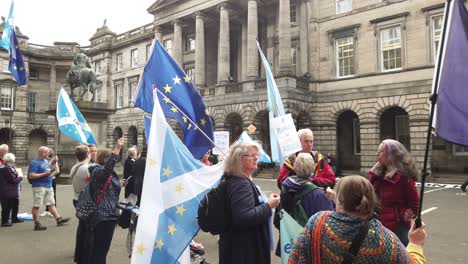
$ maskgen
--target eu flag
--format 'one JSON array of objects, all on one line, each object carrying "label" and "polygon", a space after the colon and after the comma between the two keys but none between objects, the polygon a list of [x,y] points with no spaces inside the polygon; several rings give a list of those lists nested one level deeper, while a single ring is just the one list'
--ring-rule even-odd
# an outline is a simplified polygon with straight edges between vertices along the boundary
[{"label": "eu flag", "polygon": [[439,86],[439,91],[436,104],[435,131],[437,135],[453,143],[468,146],[468,108],[467,104],[468,98],[468,69],[466,65],[468,61],[468,13],[464,5],[462,0],[456,0],[451,2],[451,10],[448,23],[444,26],[448,28],[446,40],[443,50],[443,59],[441,67]]},{"label": "eu flag", "polygon": [[12,29],[10,37],[10,50],[9,69],[16,81],[19,87],[20,86],[26,85],[27,81],[27,78],[25,66],[23,59],[23,57],[19,48],[18,41],[14,29]]},{"label": "eu flag", "polygon": [[[213,138],[213,125],[207,109],[198,91],[191,81],[190,77],[186,75],[182,69],[163,47],[158,40],[153,42],[153,50],[140,80],[137,94],[134,105],[148,113],[152,113],[154,104],[153,95],[153,90],[157,93],[161,107],[166,118],[171,118],[177,120],[182,127],[184,132],[184,143],[195,158],[201,159],[208,150],[214,147],[212,142]],[[204,136],[202,130],[208,137]],[[190,122],[191,119],[194,123]]]}]

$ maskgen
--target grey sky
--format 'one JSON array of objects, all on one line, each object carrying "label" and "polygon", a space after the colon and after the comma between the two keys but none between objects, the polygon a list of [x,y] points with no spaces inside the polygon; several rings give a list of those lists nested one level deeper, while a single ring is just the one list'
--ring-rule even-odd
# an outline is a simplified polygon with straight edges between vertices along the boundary
[{"label": "grey sky", "polygon": [[[78,42],[80,45],[85,46],[89,45],[89,39],[95,32],[98,27],[102,26],[104,19],[107,19],[107,25],[109,29],[118,34],[122,33],[153,21],[153,17],[145,10],[157,0],[55,0],[15,0],[14,21],[15,25],[19,27],[22,33],[28,36],[30,43],[46,45],[51,45],[56,41]],[[1,16],[7,17],[10,7],[11,0],[0,0],[0,12]]]}]

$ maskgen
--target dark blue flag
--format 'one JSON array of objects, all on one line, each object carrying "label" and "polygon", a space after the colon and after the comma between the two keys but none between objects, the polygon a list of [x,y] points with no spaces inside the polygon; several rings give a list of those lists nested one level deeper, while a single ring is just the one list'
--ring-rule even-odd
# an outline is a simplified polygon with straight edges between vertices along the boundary
[{"label": "dark blue flag", "polygon": [[18,86],[22,86],[27,84],[27,78],[25,66],[18,42],[15,32],[15,31],[12,27],[10,38],[10,50],[9,69],[16,81]]},{"label": "dark blue flag", "polygon": [[[201,159],[208,150],[214,147],[212,142],[213,138],[213,125],[207,109],[198,91],[191,81],[190,77],[186,75],[182,69],[163,47],[157,39],[153,44],[153,50],[140,80],[137,95],[135,101],[134,106],[142,109],[148,113],[152,113],[154,104],[153,95],[153,91],[157,93],[162,108],[166,118],[171,118],[177,120],[182,127],[184,132],[184,143],[195,158]],[[192,124],[188,119],[190,119],[197,124]],[[209,139],[200,131],[201,129],[209,138]],[[185,113],[185,117],[181,112]]]},{"label": "dark blue flag", "polygon": [[448,29],[444,49],[443,57],[436,108],[435,129],[436,134],[448,141],[454,143],[468,146],[468,68],[467,64],[468,60],[468,13],[464,5],[462,0],[453,0],[451,6],[451,15],[446,26]]}]

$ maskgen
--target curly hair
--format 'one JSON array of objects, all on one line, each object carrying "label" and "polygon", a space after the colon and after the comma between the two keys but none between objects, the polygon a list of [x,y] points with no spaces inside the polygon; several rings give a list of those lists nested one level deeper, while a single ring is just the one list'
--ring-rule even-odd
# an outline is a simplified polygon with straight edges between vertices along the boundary
[{"label": "curly hair", "polygon": [[397,141],[392,139],[386,139],[382,141],[381,145],[386,153],[387,157],[395,168],[403,174],[409,177],[413,177],[415,180],[419,179],[420,174],[417,168],[415,160],[412,156],[408,151],[404,145]]},{"label": "curly hair", "polygon": [[233,145],[232,145],[230,149],[229,154],[225,161],[224,168],[225,172],[232,175],[239,176],[244,176],[244,169],[242,163],[242,158],[245,153],[246,153],[247,149],[247,148],[251,147],[255,148],[259,153],[261,149],[261,147],[255,142],[240,142]]}]

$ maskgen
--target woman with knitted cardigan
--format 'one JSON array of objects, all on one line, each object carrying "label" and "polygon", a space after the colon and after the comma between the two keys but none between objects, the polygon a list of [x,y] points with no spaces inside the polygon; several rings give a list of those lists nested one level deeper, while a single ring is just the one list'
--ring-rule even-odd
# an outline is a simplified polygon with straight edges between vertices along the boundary
[{"label": "woman with knitted cardigan", "polygon": [[[372,216],[376,201],[374,189],[368,180],[360,176],[348,176],[341,179],[336,186],[336,195],[335,199],[336,207],[336,212],[327,211],[318,213],[311,217],[305,228],[296,240],[289,257],[288,264],[331,263],[426,263],[422,247],[424,245],[426,234],[423,226],[417,229],[413,224],[409,233],[409,244],[406,249],[397,237],[380,222]],[[361,230],[368,230],[362,232],[363,237],[362,244],[358,247],[356,255],[352,254],[350,248]]]}]

